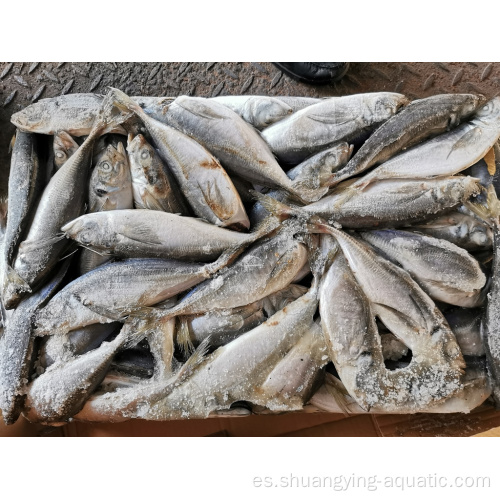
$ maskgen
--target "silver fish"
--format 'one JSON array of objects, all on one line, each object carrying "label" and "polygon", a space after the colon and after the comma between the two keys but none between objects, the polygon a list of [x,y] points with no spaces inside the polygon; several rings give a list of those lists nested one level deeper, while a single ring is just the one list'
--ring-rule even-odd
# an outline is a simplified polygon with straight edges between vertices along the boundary
[{"label": "silver fish", "polygon": [[342,141],[349,141],[368,129],[387,120],[409,102],[404,96],[396,93],[380,92],[381,93],[363,94],[330,98],[303,109],[267,128],[262,132],[262,136],[273,152],[282,162],[295,164],[302,161],[307,157],[335,144]]},{"label": "silver fish", "polygon": [[365,190],[357,192],[346,201],[342,183],[331,194],[316,202],[300,208],[291,208],[269,197],[258,196],[260,202],[267,211],[273,213],[303,216],[317,215],[348,228],[365,228],[386,226],[403,225],[421,221],[446,210],[458,206],[479,192],[478,180],[469,177],[454,176],[445,178],[425,181],[397,180],[385,180],[374,183]]},{"label": "silver fish", "polygon": [[269,96],[220,96],[211,99],[220,103],[231,109],[251,125],[260,130],[284,118],[292,113],[294,109],[277,98]]},{"label": "silver fish", "polygon": [[[100,111],[104,99],[103,95],[87,93],[88,94],[68,94],[50,98],[42,99],[18,112],[12,115],[11,122],[21,131],[53,135],[61,131],[65,131],[72,136],[77,137],[89,135],[93,127],[94,122]],[[117,124],[110,131],[117,133],[126,134],[122,126]]]},{"label": "silver fish", "polygon": [[[452,333],[430,299],[413,283],[391,265],[385,265],[375,257],[372,264],[364,259],[372,252],[367,252],[366,257],[361,257],[362,248],[347,236],[334,231],[345,257],[339,253],[323,278],[320,293],[320,314],[328,350],[343,383],[351,395],[364,410],[403,412],[425,411],[436,404],[462,390],[464,362]],[[375,313],[413,351],[412,363],[405,368],[393,371],[385,368],[381,344],[374,318]],[[399,316],[398,327],[394,328],[387,319],[391,316]],[[399,327],[408,318],[414,326]],[[390,305],[397,304],[398,309],[392,309]],[[375,276],[376,268],[380,268],[374,281]],[[383,309],[389,314],[380,314]],[[397,302],[390,302],[397,296]],[[383,281],[390,276],[389,281]]]},{"label": "silver fish", "polygon": [[480,298],[481,290],[486,283],[486,278],[477,261],[465,250],[445,240],[440,240],[429,236],[398,230],[385,229],[362,232],[361,237],[375,247],[379,249],[392,261],[400,264],[431,297],[446,303],[467,307],[477,306]]},{"label": "silver fish", "polygon": [[410,230],[420,232],[439,239],[443,239],[455,244],[469,251],[487,250],[492,248],[493,234],[491,228],[477,217],[456,211],[453,211],[439,216],[424,223],[415,224],[407,229]]},{"label": "silver fish", "polygon": [[446,94],[437,95],[411,102],[408,106],[380,126],[367,140],[346,166],[331,177],[329,185],[334,185],[343,180],[356,175],[375,165],[380,164],[390,159],[393,155],[430,137],[444,132],[448,129],[457,125],[465,118],[471,115],[484,101],[482,97],[471,94]]},{"label": "silver fish", "polygon": [[9,318],[4,330],[4,334],[0,339],[0,406],[4,420],[8,424],[14,424],[20,415],[25,397],[24,389],[28,383],[30,363],[34,348],[32,330],[32,322],[38,309],[44,305],[54,294],[61,283],[68,268],[69,262],[65,262],[60,268],[52,280],[46,285],[34,294],[28,297],[21,302]]},{"label": "silver fish", "polygon": [[160,210],[172,213],[188,213],[188,209],[178,192],[178,186],[171,172],[163,163],[157,152],[146,140],[141,133],[133,137],[129,134],[127,150],[129,154],[134,202],[135,208],[145,208],[151,210]]},{"label": "silver fish", "polygon": [[24,233],[28,228],[29,223],[35,209],[37,200],[43,190],[45,179],[45,170],[40,158],[38,150],[39,146],[36,136],[18,130],[12,152],[8,191],[9,195],[8,206],[8,214],[3,241],[2,254],[0,269],[2,276],[2,294],[5,307],[9,308],[13,307],[19,298],[17,290],[21,293],[29,290],[29,288],[12,268],[16,253],[17,247]]},{"label": "silver fish", "polygon": [[389,160],[358,180],[351,188],[363,189],[372,182],[383,179],[410,178],[424,178],[448,176],[459,172],[478,162],[493,146],[500,136],[500,97],[495,97],[477,112],[472,120],[461,125],[455,129],[403,152]]},{"label": "silver fish", "polygon": [[63,226],[61,230],[69,237],[86,247],[97,252],[122,257],[156,257],[188,260],[209,261],[220,256],[222,252],[232,247],[251,243],[277,227],[279,221],[269,219],[253,233],[241,233],[218,227],[198,219],[158,211],[134,209],[83,215]]},{"label": "silver fish", "polygon": [[159,310],[160,317],[172,317],[180,315],[202,314],[210,310],[225,309],[243,306],[263,298],[289,285],[297,273],[303,266],[307,258],[307,251],[305,246],[293,237],[298,231],[297,225],[292,222],[283,224],[276,234],[255,243],[234,263],[221,270],[221,272],[197,286],[174,307],[163,311]]},{"label": "silver fish", "polygon": [[[116,148],[110,143],[100,155],[90,177],[89,194],[89,212],[102,212],[129,209],[133,208],[132,180],[126,152],[122,142],[118,142]],[[79,266],[80,274],[84,274],[110,260],[109,257],[84,249],[81,253],[79,259]]]},{"label": "silver fish", "polygon": [[79,145],[71,136],[71,135],[64,131],[61,131],[54,134],[53,145],[54,163],[57,169],[61,168],[64,164],[78,149]]}]

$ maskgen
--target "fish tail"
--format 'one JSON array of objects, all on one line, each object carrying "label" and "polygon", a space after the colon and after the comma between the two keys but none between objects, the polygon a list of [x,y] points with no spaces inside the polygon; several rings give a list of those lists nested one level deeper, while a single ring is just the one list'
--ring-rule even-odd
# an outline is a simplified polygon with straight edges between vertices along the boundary
[{"label": "fish tail", "polygon": [[179,385],[192,375],[193,371],[204,361],[208,352],[210,345],[210,335],[202,341],[193,353],[179,371],[176,376],[175,385]]},{"label": "fish tail", "polygon": [[300,208],[296,207],[289,206],[269,196],[263,194],[256,191],[251,190],[250,192],[253,196],[263,207],[266,210],[280,219],[283,220],[291,216],[304,216],[304,214]]},{"label": "fish tail", "polygon": [[16,137],[17,133],[13,135],[9,143],[8,151],[8,155],[9,154],[13,151],[16,140]]},{"label": "fish tail", "polygon": [[315,189],[308,186],[308,180],[301,179],[292,183],[292,187],[291,194],[298,197],[302,201],[309,203],[316,202],[328,193],[329,188],[326,186]]},{"label": "fish tail", "polygon": [[275,215],[271,214],[261,221],[253,232],[253,236],[252,241],[255,241],[267,235],[276,229],[280,226],[280,220]]},{"label": "fish tail", "polygon": [[331,375],[325,379],[325,387],[328,393],[330,394],[345,416],[349,416],[350,412],[346,398],[349,394],[341,382],[337,379]]},{"label": "fish tail", "polygon": [[183,317],[178,317],[178,323],[176,341],[179,346],[181,350],[185,355],[189,354],[194,351],[194,346],[191,339],[191,335],[189,329],[187,318]]},{"label": "fish tail", "polygon": [[109,87],[109,91],[105,99],[107,105],[112,109],[114,108],[119,110],[120,112],[125,113],[129,112],[134,113],[143,113],[142,108],[132,99],[126,94],[122,91],[116,88]]},{"label": "fish tail", "polygon": [[4,298],[5,302],[9,302],[7,297],[20,294],[31,294],[32,292],[31,288],[11,266],[5,265],[5,271],[3,277],[3,290]]},{"label": "fish tail", "polygon": [[122,328],[121,335],[123,331],[123,338],[120,344],[120,349],[128,349],[133,347],[140,342],[156,329],[157,325],[155,319],[150,318],[143,320],[139,320],[132,318],[126,321]]},{"label": "fish tail", "polygon": [[498,220],[500,215],[500,202],[497,197],[495,189],[492,183],[486,190],[486,203],[479,203],[468,200],[463,204],[479,217],[486,222],[490,224],[492,220]]}]

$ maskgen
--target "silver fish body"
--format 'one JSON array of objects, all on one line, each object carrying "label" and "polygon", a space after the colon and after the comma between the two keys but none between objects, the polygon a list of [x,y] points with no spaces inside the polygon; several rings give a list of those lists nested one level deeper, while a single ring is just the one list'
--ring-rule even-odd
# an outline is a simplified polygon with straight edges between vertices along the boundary
[{"label": "silver fish body", "polygon": [[493,234],[491,229],[487,224],[475,217],[455,210],[432,219],[427,222],[413,225],[408,229],[426,234],[433,237],[446,240],[459,246],[469,251],[474,251],[487,250],[491,249],[493,241]]},{"label": "silver fish body", "polygon": [[32,134],[18,131],[12,153],[8,190],[9,194],[8,205],[8,214],[2,248],[2,260],[0,268],[2,276],[2,293],[5,307],[12,308],[18,300],[17,290],[19,286],[23,291],[23,285],[16,273],[12,271],[18,245],[23,235],[27,230],[31,218],[36,208],[37,200],[43,190],[45,178],[44,168],[38,150],[37,138]]},{"label": "silver fish body", "polygon": [[431,297],[443,302],[465,307],[475,304],[486,282],[486,277],[480,267],[479,263],[465,250],[445,240],[440,240],[429,236],[398,230],[387,229],[361,232],[362,238],[381,251],[393,261],[401,265]]},{"label": "silver fish body", "polygon": [[401,94],[383,92],[370,94],[363,94],[325,99],[318,103],[303,109],[267,128],[262,132],[262,136],[273,152],[282,162],[294,164],[302,161],[307,157],[342,141],[348,141],[370,128],[387,120],[409,101]]},{"label": "silver fish body", "polygon": [[362,191],[356,192],[346,201],[340,184],[338,190],[318,201],[302,208],[305,213],[320,216],[350,228],[358,228],[409,223],[427,219],[434,215],[461,204],[472,196],[479,193],[478,181],[469,177],[454,176],[432,180],[385,180],[374,183]]}]

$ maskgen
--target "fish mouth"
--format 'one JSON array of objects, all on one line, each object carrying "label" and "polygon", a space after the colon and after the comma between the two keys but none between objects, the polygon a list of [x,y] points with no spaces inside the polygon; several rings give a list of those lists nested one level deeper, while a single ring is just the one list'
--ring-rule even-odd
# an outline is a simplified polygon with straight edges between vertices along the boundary
[{"label": "fish mouth", "polygon": [[29,123],[27,118],[25,114],[21,110],[20,112],[14,113],[11,117],[11,123],[20,128],[24,127],[24,128],[28,126]]},{"label": "fish mouth", "polygon": [[77,235],[83,228],[83,222],[77,219],[74,220],[69,222],[63,226],[61,227],[61,231],[64,233],[66,237],[69,237],[74,239]]},{"label": "fish mouth", "polygon": [[127,152],[132,153],[141,147],[146,144],[146,140],[142,134],[138,134],[134,136],[132,133],[129,133],[127,139]]}]

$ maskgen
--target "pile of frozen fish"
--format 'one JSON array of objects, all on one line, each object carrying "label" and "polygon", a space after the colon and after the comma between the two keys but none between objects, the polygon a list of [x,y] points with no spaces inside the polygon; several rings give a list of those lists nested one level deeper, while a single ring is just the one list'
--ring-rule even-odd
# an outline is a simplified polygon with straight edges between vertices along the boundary
[{"label": "pile of frozen fish", "polygon": [[0,339],[0,406],[5,423],[14,423],[21,413],[31,421],[58,424],[73,418],[86,421],[118,421],[131,418],[158,419],[201,418],[226,412],[275,412],[314,408],[332,411],[417,412],[468,412],[489,398],[500,403],[500,242],[498,189],[500,100],[470,94],[440,95],[411,102],[401,94],[383,92],[322,99],[294,97],[227,96],[210,99],[183,96],[175,98],[130,97],[115,88],[106,95],[74,94],[39,101],[12,116],[17,132],[13,141],[7,205],[4,209],[0,266],[3,332]]}]

